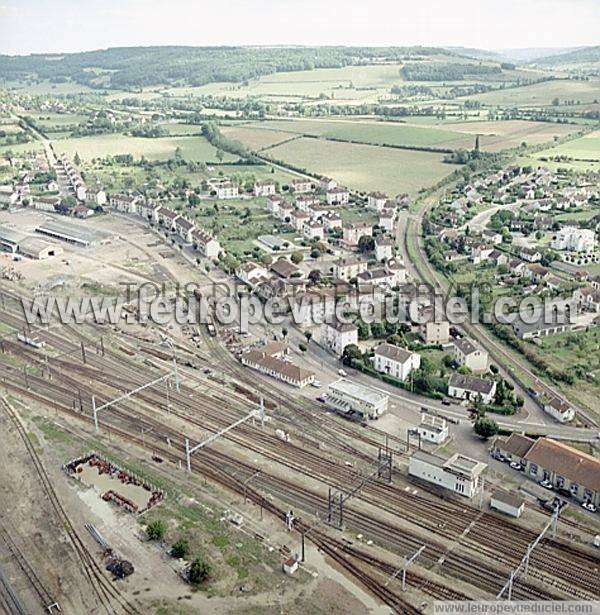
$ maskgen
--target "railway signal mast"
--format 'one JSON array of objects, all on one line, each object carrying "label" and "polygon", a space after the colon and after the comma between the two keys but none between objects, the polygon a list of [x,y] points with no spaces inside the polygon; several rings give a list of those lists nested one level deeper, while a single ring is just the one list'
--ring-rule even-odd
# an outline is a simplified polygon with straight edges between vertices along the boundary
[{"label": "railway signal mast", "polygon": [[529,562],[532,552],[542,539],[548,530],[551,529],[552,537],[555,538],[560,509],[560,505],[556,505],[550,521],[546,525],[542,530],[536,539],[529,544],[526,552],[518,566],[513,570],[512,570],[506,583],[497,596],[499,600],[507,590],[507,599],[512,601],[512,593],[515,579],[522,567],[523,569],[524,576],[527,576],[529,567]]}]

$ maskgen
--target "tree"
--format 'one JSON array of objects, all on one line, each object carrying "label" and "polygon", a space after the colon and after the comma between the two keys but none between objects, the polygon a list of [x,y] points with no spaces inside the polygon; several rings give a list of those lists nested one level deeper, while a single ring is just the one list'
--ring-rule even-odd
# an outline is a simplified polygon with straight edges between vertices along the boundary
[{"label": "tree", "polygon": [[164,521],[160,520],[156,520],[148,524],[146,530],[148,537],[152,540],[162,540],[166,532],[166,525]]},{"label": "tree", "polygon": [[349,344],[344,347],[342,355],[342,360],[345,365],[350,365],[353,360],[360,359],[362,358],[362,354],[358,346],[354,344]]},{"label": "tree", "polygon": [[188,574],[189,581],[193,584],[199,584],[205,581],[209,578],[212,571],[211,565],[199,556],[194,559],[194,560],[190,566]]},{"label": "tree", "polygon": [[81,163],[81,159],[77,151],[74,156],[74,157],[73,161],[76,166],[79,166]]},{"label": "tree", "polygon": [[293,252],[290,258],[292,262],[293,263],[297,265],[298,264],[303,261],[303,256],[302,252],[296,251],[297,252]]},{"label": "tree", "polygon": [[304,334],[305,337],[307,341],[309,344],[312,337],[313,333],[309,331],[305,331]]},{"label": "tree", "polygon": [[370,333],[370,328],[368,324],[363,322],[363,321],[358,320],[356,324],[358,331],[358,338],[362,340],[366,339],[369,337]]},{"label": "tree", "polygon": [[382,323],[380,322],[373,322],[370,327],[372,336],[376,338],[380,338],[384,336],[385,334],[385,329]]},{"label": "tree", "polygon": [[373,237],[368,235],[364,235],[359,238],[358,243],[358,248],[359,252],[364,253],[374,250],[375,245],[375,241]]},{"label": "tree", "polygon": [[474,425],[474,429],[475,433],[481,437],[486,440],[493,436],[497,434],[499,430],[498,424],[492,419],[486,417],[482,417],[476,420]]},{"label": "tree", "polygon": [[217,149],[216,153],[216,157],[219,162],[222,162],[224,158],[224,153],[221,149]]},{"label": "tree", "polygon": [[288,333],[288,329],[284,327],[282,329],[282,335],[284,339],[287,337]]},{"label": "tree", "polygon": [[172,546],[171,551],[171,555],[176,558],[184,558],[188,555],[189,551],[189,542],[183,538],[179,538]]},{"label": "tree", "polygon": [[299,350],[303,353],[305,353],[307,350],[307,346],[305,345],[306,344],[300,343],[298,345]]}]

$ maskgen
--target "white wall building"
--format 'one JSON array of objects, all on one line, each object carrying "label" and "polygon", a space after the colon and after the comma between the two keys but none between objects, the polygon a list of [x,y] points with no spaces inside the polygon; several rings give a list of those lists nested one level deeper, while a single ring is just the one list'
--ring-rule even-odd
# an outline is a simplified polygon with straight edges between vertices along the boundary
[{"label": "white wall building", "polygon": [[381,373],[387,374],[403,381],[409,377],[411,371],[420,367],[420,355],[409,351],[403,348],[386,343],[383,343],[376,348],[372,360],[374,368]]},{"label": "white wall building", "polygon": [[329,323],[323,323],[321,326],[321,344],[338,356],[341,356],[345,347],[349,345],[358,343],[358,328],[352,323],[343,323],[336,320]]},{"label": "white wall building", "polygon": [[345,379],[341,379],[330,384],[325,399],[328,406],[342,413],[355,416],[362,419],[376,419],[387,411],[388,403],[388,395]]},{"label": "white wall building", "polygon": [[572,405],[565,400],[555,397],[544,404],[544,410],[557,421],[561,423],[566,423],[573,420],[575,417],[575,410]]},{"label": "white wall building", "polygon": [[422,440],[436,444],[442,444],[448,437],[449,431],[446,419],[444,417],[428,413],[421,413],[421,423],[416,428]]},{"label": "white wall building", "polygon": [[448,395],[455,398],[474,401],[479,399],[486,404],[490,404],[493,400],[496,390],[496,382],[472,376],[454,373],[449,377],[448,388]]},{"label": "white wall building", "polygon": [[486,464],[457,453],[447,460],[443,458],[424,451],[417,451],[410,457],[409,466],[409,475],[446,489],[463,496],[471,498],[483,487],[483,480],[481,476],[487,468]]},{"label": "white wall building", "polygon": [[559,230],[555,238],[551,244],[552,249],[579,252],[593,252],[596,245],[595,232],[590,229],[580,229],[576,227],[566,226]]},{"label": "white wall building", "polygon": [[460,366],[466,366],[474,372],[486,372],[488,364],[488,352],[479,348],[470,338],[460,338],[453,341],[453,360]]}]

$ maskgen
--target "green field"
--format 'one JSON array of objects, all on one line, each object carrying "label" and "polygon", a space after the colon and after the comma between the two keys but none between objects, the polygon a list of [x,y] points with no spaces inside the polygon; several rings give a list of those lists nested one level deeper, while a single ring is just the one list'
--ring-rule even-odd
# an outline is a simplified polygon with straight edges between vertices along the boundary
[{"label": "green field", "polygon": [[[237,126],[222,126],[221,131],[223,135],[230,139],[239,141],[254,151],[259,151],[263,149],[288,140],[294,138],[294,134],[274,129],[263,129],[260,123],[258,127],[241,125]],[[264,124],[270,126],[271,122]]]},{"label": "green field", "polygon": [[410,147],[435,147],[446,148],[473,147],[474,139],[458,132],[448,130],[441,128],[433,128],[388,122],[345,120],[310,120],[279,120],[250,124],[255,127],[279,131],[286,131],[301,134],[352,141],[377,145],[394,145]]},{"label": "green field", "polygon": [[472,100],[476,100],[489,105],[532,107],[540,107],[551,106],[553,99],[558,98],[560,102],[565,99],[580,101],[584,103],[590,103],[600,98],[600,82],[596,80],[585,81],[563,80],[554,80],[521,87],[509,88],[466,97]]},{"label": "green field", "polygon": [[[56,151],[73,156],[77,152],[83,160],[126,154],[131,154],[136,160],[144,155],[147,159],[162,160],[173,157],[177,148],[181,148],[182,157],[186,160],[195,161],[216,161],[216,149],[202,137],[177,137],[147,138],[127,136],[120,134],[110,134],[87,137],[73,138],[54,141]],[[233,161],[237,158],[226,153],[224,161]]]},{"label": "green field", "polygon": [[434,153],[385,148],[367,145],[317,140],[309,138],[301,138],[271,149],[267,152],[269,157],[282,160],[297,167],[328,176],[349,187],[361,191],[379,190],[392,195],[403,192],[415,195],[419,189],[433,185],[458,167],[443,163],[443,155]]},{"label": "green field", "polygon": [[582,137],[540,152],[535,156],[539,157],[565,155],[575,159],[587,161],[600,161],[600,131],[595,131]]}]

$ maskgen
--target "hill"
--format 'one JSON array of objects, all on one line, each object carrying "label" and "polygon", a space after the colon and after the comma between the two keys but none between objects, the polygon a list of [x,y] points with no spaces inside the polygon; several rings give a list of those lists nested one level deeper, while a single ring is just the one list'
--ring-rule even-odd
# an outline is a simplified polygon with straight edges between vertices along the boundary
[{"label": "hill", "polygon": [[168,47],[125,47],[70,54],[41,54],[25,56],[0,56],[0,77],[10,82],[34,78],[60,83],[71,81],[94,88],[103,89],[130,89],[164,84],[198,86],[213,82],[240,82],[277,72],[308,70],[316,68],[340,68],[348,65],[390,61],[413,60],[441,52],[440,49],[420,47],[369,48],[355,47],[194,47],[172,46]]},{"label": "hill", "polygon": [[576,64],[583,63],[600,62],[600,46],[592,46],[573,50],[541,58],[535,60],[535,64],[551,66],[569,64]]}]

